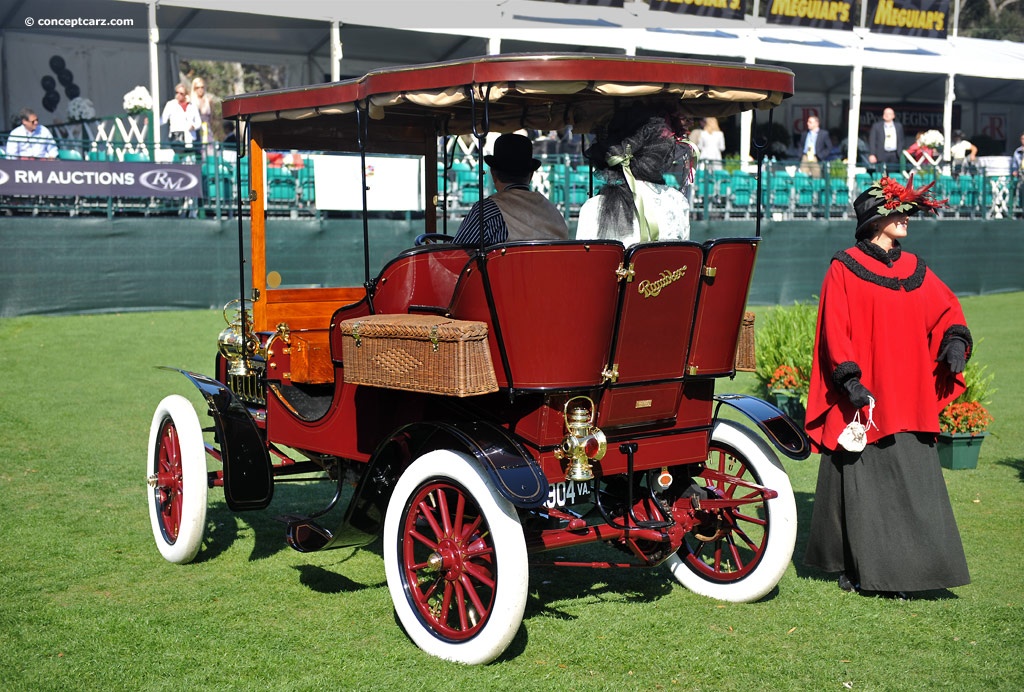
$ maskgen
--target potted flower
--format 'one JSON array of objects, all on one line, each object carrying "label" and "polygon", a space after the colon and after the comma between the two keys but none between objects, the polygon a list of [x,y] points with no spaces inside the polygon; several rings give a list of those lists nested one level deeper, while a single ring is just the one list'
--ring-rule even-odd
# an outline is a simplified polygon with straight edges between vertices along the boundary
[{"label": "potted flower", "polygon": [[89,99],[80,96],[70,100],[67,111],[68,119],[71,122],[80,122],[94,119],[96,116],[95,108],[93,102]]},{"label": "potted flower", "polygon": [[941,431],[936,442],[941,465],[945,468],[958,470],[976,468],[981,446],[993,417],[984,405],[988,401],[989,385],[994,376],[986,374],[986,367],[971,361],[965,371],[966,390],[956,399],[945,407],[939,417]]},{"label": "potted flower", "polygon": [[153,100],[147,88],[143,86],[137,86],[123,96],[123,107],[126,112],[131,115],[136,115],[144,113],[151,110],[153,106]]},{"label": "potted flower", "polygon": [[767,386],[778,407],[796,421],[802,424],[805,414],[805,408],[809,383],[799,368],[786,364],[781,364],[774,370]]},{"label": "potted flower", "polygon": [[812,367],[817,308],[816,302],[797,302],[791,305],[773,307],[758,319],[755,376],[759,383],[761,394],[774,403],[798,423],[803,424],[809,386],[808,377]]}]

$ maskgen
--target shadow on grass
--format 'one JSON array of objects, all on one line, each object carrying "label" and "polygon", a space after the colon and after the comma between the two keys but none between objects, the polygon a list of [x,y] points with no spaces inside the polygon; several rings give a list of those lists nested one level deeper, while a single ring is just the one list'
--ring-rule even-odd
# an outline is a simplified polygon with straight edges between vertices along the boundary
[{"label": "shadow on grass", "polygon": [[313,565],[303,564],[294,567],[300,574],[300,583],[314,591],[324,594],[352,593],[368,589],[375,589],[386,585],[386,580],[375,584],[362,584],[354,581],[339,573]]},{"label": "shadow on grass", "polygon": [[995,462],[998,465],[1005,466],[1017,471],[1018,479],[1022,482],[1024,482],[1024,459],[1016,458],[1018,459],[1006,458]]},{"label": "shadow on grass", "polygon": [[[249,557],[250,561],[261,560],[289,548],[285,540],[286,524],[276,518],[284,514],[308,514],[318,511],[327,505],[334,492],[333,481],[313,484],[279,483],[274,485],[274,496],[270,506],[262,510],[232,512],[223,500],[210,502],[207,512],[206,536],[196,561],[200,562],[213,559],[223,553],[245,533],[250,530],[253,537],[253,547]],[[340,514],[341,508],[334,510]]]}]

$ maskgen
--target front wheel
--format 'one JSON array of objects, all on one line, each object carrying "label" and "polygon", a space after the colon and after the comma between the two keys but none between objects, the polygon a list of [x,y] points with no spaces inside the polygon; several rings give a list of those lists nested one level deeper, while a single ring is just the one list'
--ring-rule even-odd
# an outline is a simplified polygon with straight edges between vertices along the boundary
[{"label": "front wheel", "polygon": [[157,547],[165,559],[173,563],[188,563],[194,559],[200,548],[205,528],[207,504],[207,476],[205,447],[200,424],[192,404],[183,397],[171,394],[160,402],[153,416],[149,439],[147,478],[151,524]]},{"label": "front wheel", "polygon": [[[795,500],[789,479],[777,457],[755,433],[731,421],[718,421],[713,431],[706,469],[717,473],[693,478],[700,487],[699,498],[732,500],[750,497],[750,503],[726,510],[696,509],[694,499],[689,496],[674,499],[682,511],[695,513],[701,521],[686,534],[683,545],[666,563],[676,579],[693,592],[720,600],[735,602],[750,602],[760,599],[776,586],[790,563],[795,546],[797,521]],[[778,492],[777,497],[767,500],[758,497],[756,491],[724,479],[728,475]]]},{"label": "front wheel", "polygon": [[398,618],[408,635],[422,650],[437,657],[466,664],[483,664],[491,661],[505,650],[520,627],[528,593],[528,570],[525,540],[515,507],[492,488],[485,475],[467,455],[439,449],[419,458],[401,475],[389,503],[384,524],[384,558],[386,577]]}]

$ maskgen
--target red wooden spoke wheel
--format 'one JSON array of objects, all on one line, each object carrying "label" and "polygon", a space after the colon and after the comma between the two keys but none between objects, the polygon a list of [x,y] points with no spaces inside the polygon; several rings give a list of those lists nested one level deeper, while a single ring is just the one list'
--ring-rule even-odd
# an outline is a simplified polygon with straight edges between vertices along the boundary
[{"label": "red wooden spoke wheel", "polygon": [[154,414],[150,432],[147,477],[151,525],[156,544],[164,558],[175,563],[187,563],[194,559],[200,548],[204,534],[207,500],[207,482],[206,457],[201,427],[191,403],[179,395],[171,395],[161,401]]},{"label": "red wooden spoke wheel", "polygon": [[438,635],[454,641],[467,640],[484,626],[493,607],[496,590],[493,537],[480,509],[463,488],[448,482],[434,481],[420,487],[405,518],[402,563],[406,588],[419,614]]},{"label": "red wooden spoke wheel", "polygon": [[[732,422],[720,420],[713,431],[705,474],[694,479],[704,486],[710,499],[743,500],[737,507],[715,508],[711,502],[695,509],[689,497],[677,498],[677,509],[693,513],[699,522],[686,535],[682,546],[666,563],[678,581],[691,590],[717,599],[738,602],[750,602],[763,597],[777,584],[791,560],[796,538],[796,513],[795,500],[788,477],[774,453],[755,433]],[[755,490],[721,477],[722,474],[775,490],[779,495],[767,501]]]},{"label": "red wooden spoke wheel", "polygon": [[503,653],[521,624],[528,588],[528,566],[524,535],[515,508],[491,487],[491,481],[470,456],[448,450],[437,450],[417,459],[400,477],[388,506],[384,530],[384,557],[388,583],[399,619],[413,641],[427,653],[462,663],[486,663]]}]

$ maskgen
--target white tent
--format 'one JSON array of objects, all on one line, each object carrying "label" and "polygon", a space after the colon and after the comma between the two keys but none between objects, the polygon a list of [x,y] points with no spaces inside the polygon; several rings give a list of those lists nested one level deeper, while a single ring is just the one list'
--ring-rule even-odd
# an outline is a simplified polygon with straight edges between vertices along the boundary
[{"label": "white tent", "polygon": [[[359,75],[378,67],[525,50],[618,52],[630,54],[667,54],[786,65],[796,72],[797,96],[791,101],[823,103],[833,126],[849,117],[856,124],[859,101],[944,104],[946,125],[953,102],[959,105],[965,130],[991,126],[988,117],[1004,118],[1003,140],[1008,148],[1024,127],[1024,48],[1021,44],[954,37],[943,40],[880,35],[861,30],[833,31],[767,25],[763,19],[728,21],[650,10],[645,3],[627,0],[624,9],[528,0],[373,0],[295,0],[285,3],[273,0],[0,0],[0,104],[5,124],[26,103],[40,111],[41,79],[50,73],[49,58],[62,57],[83,95],[92,99],[101,115],[120,112],[122,95],[138,83],[151,87],[159,104],[170,97],[179,59],[235,60],[284,66],[288,86]],[[64,94],[48,119],[65,119],[68,100]],[[75,20],[106,19],[108,26],[68,25]],[[110,26],[127,20],[132,26]]]}]

